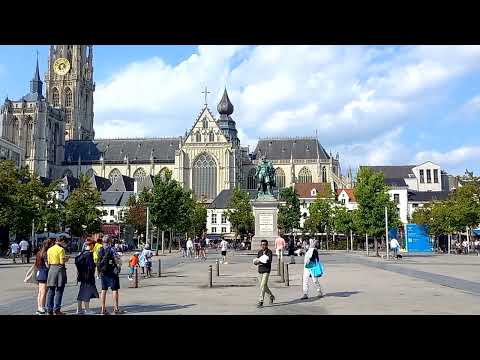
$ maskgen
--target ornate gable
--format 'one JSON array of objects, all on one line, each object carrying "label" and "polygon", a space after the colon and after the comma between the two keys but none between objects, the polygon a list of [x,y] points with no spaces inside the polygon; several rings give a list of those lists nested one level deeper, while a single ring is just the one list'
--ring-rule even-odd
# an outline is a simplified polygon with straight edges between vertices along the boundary
[{"label": "ornate gable", "polygon": [[216,121],[213,115],[206,105],[200,113],[188,135],[186,137],[185,142],[190,144],[195,143],[203,144],[208,143],[224,143],[228,141],[223,134],[218,126]]}]

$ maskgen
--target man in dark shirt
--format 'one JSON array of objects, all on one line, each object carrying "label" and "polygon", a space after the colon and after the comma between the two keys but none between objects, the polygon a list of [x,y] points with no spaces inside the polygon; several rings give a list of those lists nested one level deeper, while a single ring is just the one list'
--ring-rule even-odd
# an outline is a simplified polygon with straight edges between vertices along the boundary
[{"label": "man in dark shirt", "polygon": [[[259,299],[257,305],[258,309],[259,308],[263,307],[264,298],[266,292],[269,296],[270,302],[271,305],[275,299],[275,298],[268,286],[268,281],[271,269],[271,265],[273,256],[272,251],[268,247],[268,240],[261,240],[261,250],[258,252],[257,257],[253,263],[258,266],[259,280],[260,292]],[[267,257],[266,261],[261,261],[265,256]]]},{"label": "man in dark shirt", "polygon": [[102,287],[101,298],[101,315],[107,315],[108,313],[106,309],[106,294],[109,288],[112,290],[112,295],[114,302],[113,314],[120,314],[125,313],[119,309],[119,296],[120,282],[119,278],[120,266],[120,258],[112,244],[112,238],[107,238],[103,246],[99,251],[99,269],[101,269],[101,283]]}]

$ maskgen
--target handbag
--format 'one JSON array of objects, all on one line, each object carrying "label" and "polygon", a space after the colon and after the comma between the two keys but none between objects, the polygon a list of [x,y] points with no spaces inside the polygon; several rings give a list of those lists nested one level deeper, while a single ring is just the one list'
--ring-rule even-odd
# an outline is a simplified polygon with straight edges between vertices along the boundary
[{"label": "handbag", "polygon": [[[315,277],[319,277],[323,276],[324,272],[324,270],[323,266],[320,261],[317,261],[310,267],[307,268],[310,270],[312,276]],[[309,265],[308,263],[307,265]]]},{"label": "handbag", "polygon": [[32,265],[27,271],[24,281],[24,283],[31,283],[35,284],[36,283],[35,270],[35,265]]}]

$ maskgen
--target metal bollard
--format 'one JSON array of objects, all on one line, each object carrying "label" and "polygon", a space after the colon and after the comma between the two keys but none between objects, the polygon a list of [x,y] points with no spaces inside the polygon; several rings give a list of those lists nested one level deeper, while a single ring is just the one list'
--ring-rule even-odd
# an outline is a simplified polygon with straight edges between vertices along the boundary
[{"label": "metal bollard", "polygon": [[161,277],[161,259],[158,259],[158,277]]},{"label": "metal bollard", "polygon": [[279,276],[281,272],[280,267],[281,263],[280,261],[280,257],[278,257],[277,266],[277,273]]},{"label": "metal bollard", "polygon": [[136,266],[135,271],[135,277],[134,284],[134,288],[138,288],[138,269]]},{"label": "metal bollard", "polygon": [[219,265],[219,261],[217,258],[216,263],[216,276],[219,277],[220,272]]},{"label": "metal bollard", "polygon": [[285,264],[285,285],[288,286],[289,286],[289,264],[287,264],[289,263]]},{"label": "metal bollard", "polygon": [[281,272],[280,274],[281,278],[281,282],[285,282],[284,273],[285,268],[285,264],[282,260],[281,264],[281,268],[280,266]]},{"label": "metal bollard", "polygon": [[209,287],[211,288],[213,287],[212,276],[212,265],[209,265]]}]

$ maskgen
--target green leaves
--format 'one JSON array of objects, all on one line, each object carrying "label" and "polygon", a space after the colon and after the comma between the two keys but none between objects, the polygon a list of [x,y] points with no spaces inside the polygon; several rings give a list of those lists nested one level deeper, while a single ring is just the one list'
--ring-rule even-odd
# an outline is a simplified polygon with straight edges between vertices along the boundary
[{"label": "green leaves", "polygon": [[237,187],[234,190],[232,197],[227,205],[227,211],[225,211],[225,214],[230,223],[232,228],[237,234],[244,235],[254,231],[254,217],[252,213],[252,208],[250,202],[250,197],[248,192],[242,190]]},{"label": "green leaves", "polygon": [[300,208],[300,201],[298,195],[292,187],[288,187],[281,190],[280,195],[280,200],[285,201],[285,205],[279,205],[278,221],[278,227],[284,231],[288,233],[300,227],[300,219],[301,215]]},{"label": "green leaves", "polygon": [[79,187],[72,192],[67,199],[65,206],[65,225],[70,228],[71,233],[76,236],[82,236],[100,231],[101,219],[101,211],[97,207],[103,204],[100,193],[97,189],[92,187],[89,178],[85,175],[81,173]]}]

